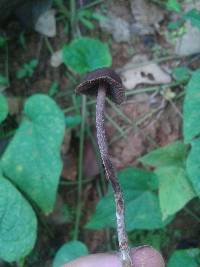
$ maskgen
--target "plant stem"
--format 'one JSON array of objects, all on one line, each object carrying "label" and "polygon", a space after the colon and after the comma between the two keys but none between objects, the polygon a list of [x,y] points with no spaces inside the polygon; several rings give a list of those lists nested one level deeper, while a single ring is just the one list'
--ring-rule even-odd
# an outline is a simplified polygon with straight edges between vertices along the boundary
[{"label": "plant stem", "polygon": [[54,51],[52,46],[48,38],[48,37],[43,38],[45,39],[45,43],[51,55],[53,55]]},{"label": "plant stem", "polygon": [[71,36],[74,37],[76,36],[76,1],[74,0],[70,0],[70,20],[71,32]]},{"label": "plant stem", "polygon": [[78,171],[78,194],[76,214],[75,226],[74,230],[74,234],[73,239],[76,240],[78,239],[79,231],[79,227],[81,215],[82,205],[82,201],[81,197],[82,193],[82,183],[83,165],[83,152],[84,140],[85,126],[86,108],[86,96],[83,96],[82,99],[82,118],[80,134],[79,154]]},{"label": "plant stem", "polygon": [[190,208],[185,207],[184,210],[192,217],[198,222],[200,223],[200,217],[194,213],[194,212],[189,209]]},{"label": "plant stem", "polygon": [[118,181],[116,176],[116,172],[110,159],[108,151],[108,147],[106,138],[104,122],[105,103],[106,89],[104,85],[100,84],[98,91],[96,109],[96,120],[97,138],[101,156],[105,170],[107,178],[111,184],[114,192],[115,203],[116,207],[117,230],[118,237],[119,247],[121,255],[122,267],[131,267],[132,265],[129,246],[128,243],[128,239],[125,228],[124,209],[124,202],[122,192]]}]

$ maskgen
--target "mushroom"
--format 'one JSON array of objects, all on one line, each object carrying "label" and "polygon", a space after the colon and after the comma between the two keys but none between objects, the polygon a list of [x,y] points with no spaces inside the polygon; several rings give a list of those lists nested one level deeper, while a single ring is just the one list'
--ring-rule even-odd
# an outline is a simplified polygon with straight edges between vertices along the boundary
[{"label": "mushroom", "polygon": [[105,97],[108,96],[111,100],[117,104],[122,103],[125,97],[125,94],[120,77],[110,68],[101,68],[89,73],[76,89],[76,93],[80,94],[80,93],[88,95],[97,95],[96,112],[96,119],[97,139],[100,152],[103,163],[108,181],[111,183],[114,193],[116,209],[117,230],[120,253],[122,264],[123,267],[129,267],[133,266],[130,254],[130,249],[128,243],[128,239],[125,228],[124,211],[124,202],[122,192],[119,183],[117,179],[116,172],[109,155],[104,123],[105,101]]}]

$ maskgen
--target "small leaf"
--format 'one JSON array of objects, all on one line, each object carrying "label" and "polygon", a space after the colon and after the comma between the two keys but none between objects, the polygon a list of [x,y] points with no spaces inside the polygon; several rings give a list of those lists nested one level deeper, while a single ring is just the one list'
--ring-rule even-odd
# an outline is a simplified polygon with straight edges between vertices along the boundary
[{"label": "small leaf", "polygon": [[[153,192],[157,187],[157,178],[154,173],[132,168],[128,168],[119,172],[119,179],[122,189],[124,193],[124,197],[126,206],[126,215],[125,213],[127,230],[131,231],[135,229],[158,229],[164,227],[164,225],[168,223],[167,221],[163,222],[161,217],[161,213],[158,199],[157,195]],[[100,229],[108,227],[116,227],[115,210],[115,206],[113,194],[110,187],[108,193],[105,197],[101,199],[97,205],[95,212],[88,223],[87,222],[86,228],[93,229]]]},{"label": "small leaf", "polygon": [[19,79],[27,78],[28,77],[32,77],[33,73],[34,73],[35,69],[36,68],[38,64],[38,60],[37,59],[33,59],[31,60],[27,63],[23,64],[21,68],[17,71],[16,76]]},{"label": "small leaf", "polygon": [[184,17],[185,19],[190,21],[192,24],[192,25],[196,27],[200,30],[200,11],[197,10],[197,9],[193,9],[189,11],[184,15]]},{"label": "small leaf", "polygon": [[66,65],[74,71],[81,74],[92,71],[98,68],[107,67],[111,66],[112,60],[107,44],[102,43],[100,40],[86,37],[82,37],[74,40],[68,45],[65,45],[63,49],[63,60]]},{"label": "small leaf", "polygon": [[31,97],[25,102],[24,112],[25,116],[16,134],[6,150],[2,158],[2,165],[3,171],[10,180],[15,184],[33,200],[34,200],[43,211],[47,213],[53,210],[58,183],[62,168],[62,162],[59,155],[60,151],[61,143],[63,139],[65,126],[64,116],[62,112],[53,100],[47,96],[38,94]]},{"label": "small leaf", "polygon": [[58,82],[54,81],[51,85],[49,89],[49,93],[48,91],[49,96],[54,97],[52,96],[56,95],[57,91],[58,93],[59,87]]},{"label": "small leaf", "polygon": [[176,0],[168,0],[167,4],[167,8],[170,10],[174,11],[178,13],[180,13],[182,8],[181,7],[180,3]]},{"label": "small leaf", "polygon": [[196,193],[200,197],[200,159],[199,154],[200,156],[200,139],[195,139],[197,140],[192,141],[191,146],[192,144],[192,148],[188,156],[187,161],[187,172],[190,180]]},{"label": "small leaf", "polygon": [[199,267],[199,263],[200,249],[196,248],[191,248],[189,249],[177,250],[173,252],[173,253],[171,256],[167,265],[167,267]]},{"label": "small leaf", "polygon": [[53,267],[60,267],[65,264],[79,257],[88,255],[88,250],[86,246],[86,245],[81,242],[77,241],[71,241],[71,242],[64,244],[57,252],[55,257],[53,261]]},{"label": "small leaf", "polygon": [[5,97],[1,94],[0,95],[0,123],[4,121],[6,118],[8,114],[8,103]]},{"label": "small leaf", "polygon": [[155,167],[162,167],[174,165],[179,166],[184,166],[187,155],[187,146],[182,143],[181,141],[178,141],[152,151],[138,160],[144,164],[149,165]]},{"label": "small leaf", "polygon": [[85,27],[91,30],[93,30],[95,27],[93,23],[88,19],[84,17],[80,17],[80,20]]},{"label": "small leaf", "polygon": [[189,82],[186,88],[186,95],[184,100],[183,113],[183,128],[184,142],[187,144],[191,142],[193,138],[197,136],[200,132],[200,123],[198,123],[200,116],[200,69],[193,73],[192,77]]},{"label": "small leaf", "polygon": [[195,194],[187,176],[186,172],[183,168],[175,166],[168,166],[166,167],[159,168],[154,172],[158,175],[159,183],[159,197],[160,205],[162,213],[162,216],[164,220],[170,216],[171,216],[177,212],[185,206],[185,204],[195,197]]},{"label": "small leaf", "polygon": [[31,207],[16,188],[7,180],[0,174],[0,258],[8,262],[17,261],[22,258],[26,256],[32,249],[35,243],[36,237],[37,223],[35,214]]}]

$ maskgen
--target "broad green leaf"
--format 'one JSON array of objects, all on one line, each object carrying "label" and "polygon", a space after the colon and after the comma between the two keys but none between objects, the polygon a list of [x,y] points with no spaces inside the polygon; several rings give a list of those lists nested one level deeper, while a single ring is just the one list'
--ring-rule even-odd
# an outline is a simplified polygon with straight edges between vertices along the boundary
[{"label": "broad green leaf", "polygon": [[155,167],[162,167],[174,165],[177,166],[184,166],[187,155],[187,146],[182,143],[181,141],[178,141],[152,151],[138,160],[144,164],[149,165]]},{"label": "broad green leaf", "polygon": [[186,172],[183,168],[175,166],[169,166],[165,167],[159,168],[155,171],[158,176],[159,182],[159,198],[163,219],[164,220],[170,216],[174,214],[184,207],[186,203],[190,201],[191,199],[195,197],[195,194],[188,178]]},{"label": "broad green leaf", "polygon": [[192,144],[192,147],[187,159],[187,163],[186,164],[187,168],[187,172],[190,180],[196,193],[200,198],[200,139],[195,139],[197,140],[192,141],[191,146]]},{"label": "broad green leaf", "polygon": [[96,209],[94,213],[85,227],[88,229],[101,229],[105,228],[110,227],[114,228],[116,226],[115,219],[115,203],[112,194],[109,195],[104,197],[100,199],[100,200],[97,204]]},{"label": "broad green leaf", "polygon": [[200,123],[198,123],[200,116],[200,69],[193,73],[192,77],[189,82],[186,88],[186,95],[184,100],[183,115],[183,129],[184,141],[186,144],[191,142],[193,138],[197,136],[200,132]]},{"label": "broad green leaf", "polygon": [[64,244],[57,252],[53,262],[53,267],[60,267],[65,264],[79,257],[88,255],[88,250],[86,246],[86,245],[81,242],[77,241],[71,241],[71,242]]},{"label": "broad green leaf", "polygon": [[[122,189],[124,193],[124,197],[126,205],[126,223],[128,231],[131,231],[135,229],[155,229],[162,228],[168,222],[163,222],[161,218],[161,213],[158,199],[157,195],[153,192],[157,187],[157,178],[154,173],[132,168],[128,168],[119,172],[119,179]],[[108,194],[98,202],[95,212],[88,223],[87,222],[86,228],[93,229],[99,229],[107,227],[115,227],[116,223],[115,214],[115,207],[114,198],[110,187],[108,193]]]},{"label": "broad green leaf", "polygon": [[170,10],[180,13],[182,8],[181,7],[180,3],[176,0],[168,0],[167,3],[167,8]]},{"label": "broad green leaf", "polygon": [[197,9],[193,9],[189,11],[184,15],[185,20],[186,19],[189,20],[192,24],[192,25],[196,27],[200,30],[200,11],[197,10]]},{"label": "broad green leaf", "polygon": [[63,49],[63,60],[66,65],[74,71],[81,74],[92,71],[98,68],[107,67],[111,66],[112,62],[111,54],[110,53],[107,44],[103,43],[99,40],[86,37],[82,37],[74,40],[68,45],[65,45]]},{"label": "broad green leaf", "polygon": [[167,265],[167,267],[199,267],[200,259],[200,249],[196,248],[189,248],[191,249],[176,250],[171,256]]},{"label": "broad green leaf", "polygon": [[38,94],[29,98],[25,104],[24,111],[24,118],[21,123],[19,128],[2,157],[2,165],[3,171],[7,177],[33,200],[34,200],[41,209],[46,213],[52,211],[54,204],[60,175],[62,168],[62,162],[59,155],[60,151],[61,143],[63,139],[65,126],[64,115],[54,101],[48,96]]},{"label": "broad green leaf", "polygon": [[0,123],[4,121],[6,118],[8,114],[8,103],[5,97],[1,94],[0,95]]},{"label": "broad green leaf", "polygon": [[144,192],[138,197],[134,200],[130,201],[127,205],[126,210],[126,219],[127,231],[131,231],[137,229],[139,229],[150,230],[163,228],[166,224],[166,222],[162,221],[162,217],[159,204],[158,198],[156,194],[151,192]]},{"label": "broad green leaf", "polygon": [[16,188],[7,180],[0,174],[0,258],[4,260],[9,262],[16,261],[26,256],[32,249],[35,243],[36,238],[37,224],[36,217],[34,212],[31,207]]}]

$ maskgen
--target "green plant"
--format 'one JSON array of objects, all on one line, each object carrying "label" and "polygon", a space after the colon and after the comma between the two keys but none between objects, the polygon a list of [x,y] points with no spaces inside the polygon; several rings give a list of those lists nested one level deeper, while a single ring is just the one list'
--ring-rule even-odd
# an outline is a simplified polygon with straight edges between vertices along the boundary
[{"label": "green plant", "polygon": [[53,100],[47,96],[38,94],[29,98],[24,105],[23,118],[16,133],[3,154],[0,161],[0,217],[0,258],[8,262],[17,261],[26,256],[32,249],[35,243],[37,232],[37,219],[33,208],[39,207],[44,214],[51,212],[54,206],[58,185],[59,178],[62,168],[62,162],[59,155],[61,143],[63,139],[65,126],[64,116],[62,112]]},{"label": "green plant", "polygon": [[182,266],[193,267],[198,267],[200,263],[200,249],[192,248],[191,249],[177,250],[174,251],[169,260],[167,267],[178,267]]},{"label": "green plant", "polygon": [[105,20],[105,18],[102,14],[91,9],[91,5],[81,7],[76,9],[76,5],[74,0],[71,1],[68,6],[64,4],[64,0],[54,0],[55,4],[58,8],[59,12],[62,16],[66,22],[67,28],[68,29],[71,27],[72,30],[78,26],[81,25],[90,30],[93,30],[95,27],[95,21],[98,22],[104,20]]},{"label": "green plant", "polygon": [[29,78],[33,76],[31,75],[33,75],[36,68],[38,64],[38,60],[37,59],[33,59],[31,60],[27,63],[23,64],[21,68],[17,71],[16,76],[18,79]]},{"label": "green plant", "polygon": [[180,1],[174,0],[168,0],[166,5],[168,9],[174,11],[178,13],[180,13],[182,8],[180,3],[178,2]]},{"label": "green plant", "polygon": [[4,121],[6,118],[8,114],[8,105],[7,100],[1,93],[0,95],[0,123]]},{"label": "green plant", "polygon": [[85,256],[88,255],[88,250],[85,244],[82,243],[78,241],[72,241],[62,245],[62,246],[57,252],[55,257],[53,261],[53,267],[59,267],[81,256]]},{"label": "green plant", "polygon": [[68,45],[64,46],[62,51],[63,55],[63,60],[67,67],[68,67],[73,71],[77,73],[84,74],[84,73],[92,71],[98,68],[107,67],[109,67],[112,63],[112,59],[109,50],[108,45],[101,42],[100,40],[87,37],[80,37],[82,38],[75,39]]}]

